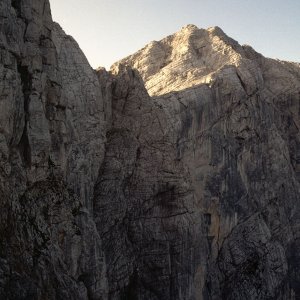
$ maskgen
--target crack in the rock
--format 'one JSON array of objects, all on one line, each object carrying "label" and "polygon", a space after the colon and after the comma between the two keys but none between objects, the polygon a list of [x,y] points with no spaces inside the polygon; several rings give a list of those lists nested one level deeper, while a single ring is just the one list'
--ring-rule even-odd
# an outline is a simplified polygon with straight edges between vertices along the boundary
[{"label": "crack in the rock", "polygon": [[27,66],[23,66],[20,64],[18,64],[18,72],[19,72],[22,85],[23,94],[24,100],[24,104],[25,122],[23,131],[21,139],[18,145],[21,156],[25,165],[28,169],[31,165],[32,160],[31,155],[31,147],[29,142],[28,133],[29,112],[30,94],[32,82],[32,75],[30,74]]}]

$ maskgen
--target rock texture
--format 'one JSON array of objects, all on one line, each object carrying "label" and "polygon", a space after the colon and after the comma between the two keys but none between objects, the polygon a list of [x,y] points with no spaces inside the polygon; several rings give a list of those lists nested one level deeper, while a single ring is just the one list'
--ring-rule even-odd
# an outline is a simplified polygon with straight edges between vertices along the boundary
[{"label": "rock texture", "polygon": [[300,64],[267,59],[248,46],[241,46],[218,28],[200,29],[190,24],[177,33],[158,42],[154,42],[113,66],[109,73],[103,69],[92,70],[76,42],[52,21],[48,0],[2,0],[0,4],[0,274],[0,299],[183,299],[300,299],[300,293],[300,198],[300,138],[299,134]]},{"label": "rock texture", "polygon": [[49,4],[46,0],[37,1],[25,0],[18,1],[2,0],[0,6],[1,29],[0,34],[0,190],[1,196],[0,207],[1,228],[0,233],[0,299],[86,299],[88,295],[92,299],[98,299],[106,292],[105,265],[100,241],[92,216],[92,204],[94,184],[97,178],[98,170],[104,154],[105,128],[104,100],[102,96],[99,81],[75,41],[64,33],[60,27],[52,22]]},{"label": "rock texture", "polygon": [[[205,265],[207,248],[205,232],[200,211],[195,210],[196,204],[191,180],[186,166],[177,158],[176,143],[176,136],[173,131],[168,130],[168,119],[166,113],[151,100],[144,87],[141,79],[137,73],[130,68],[120,65],[112,71],[113,76],[107,86],[112,92],[112,123],[107,135],[105,156],[95,188],[94,209],[95,220],[105,253],[109,286],[109,295],[111,299],[194,299],[196,267]],[[99,74],[100,79],[104,77],[102,70]]]},{"label": "rock texture", "polygon": [[190,209],[200,214],[206,229],[206,238],[209,248],[205,265],[198,264],[199,272],[194,276],[201,278],[192,296],[198,299],[299,299],[299,258],[297,254],[299,247],[299,144],[299,124],[300,72],[299,65],[265,58],[248,46],[241,46],[235,41],[225,35],[220,28],[199,29],[190,24],[177,33],[159,42],[152,42],[144,48],[121,62],[137,69],[145,82],[146,87],[154,102],[165,111],[167,118],[165,130],[176,136],[176,159],[188,168],[194,202]]}]

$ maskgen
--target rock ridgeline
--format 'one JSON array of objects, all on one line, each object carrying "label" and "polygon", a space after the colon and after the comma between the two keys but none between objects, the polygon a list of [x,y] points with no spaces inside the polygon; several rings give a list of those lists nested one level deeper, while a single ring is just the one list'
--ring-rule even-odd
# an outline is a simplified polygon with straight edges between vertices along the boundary
[{"label": "rock ridgeline", "polygon": [[300,134],[300,71],[299,64],[265,58],[248,46],[241,46],[217,27],[204,30],[191,25],[160,41],[151,43],[136,53],[113,65],[110,72],[103,69],[92,70],[76,42],[52,21],[48,0],[2,0],[0,4],[0,226],[0,299],[191,299],[298,299],[300,295]]}]

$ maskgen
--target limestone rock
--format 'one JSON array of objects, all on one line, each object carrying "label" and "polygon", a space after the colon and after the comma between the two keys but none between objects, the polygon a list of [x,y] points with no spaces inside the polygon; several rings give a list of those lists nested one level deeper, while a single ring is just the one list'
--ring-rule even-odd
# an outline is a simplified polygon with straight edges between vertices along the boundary
[{"label": "limestone rock", "polygon": [[87,297],[98,299],[106,294],[105,263],[101,247],[101,243],[92,218],[92,207],[93,191],[100,164],[104,155],[105,127],[104,101],[96,74],[91,68],[75,41],[64,33],[60,26],[52,22],[48,0],[37,1],[25,0],[16,1],[2,0],[0,6],[1,23],[0,48],[0,193],[1,228],[0,232],[1,258],[0,272],[1,276],[0,299],[87,299]]},{"label": "limestone rock", "polygon": [[[100,170],[95,192],[94,213],[98,231],[102,241],[107,263],[109,290],[109,296],[113,299],[193,299],[197,280],[194,279],[197,265],[205,265],[207,246],[200,211],[195,210],[196,206],[189,175],[185,167],[176,157],[176,142],[166,123],[167,117],[164,111],[153,102],[147,93],[138,74],[129,68],[120,65],[114,69],[110,79],[110,87],[112,91],[112,125],[107,135],[105,158]],[[99,77],[103,78],[102,72]]]},{"label": "limestone rock", "polygon": [[[202,277],[201,282],[205,282],[204,286],[198,285],[191,299],[276,299],[296,299],[300,296],[299,289],[299,259],[297,255],[300,219],[299,194],[299,154],[300,148],[299,137],[300,68],[298,64],[268,59],[257,53],[250,46],[241,46],[235,41],[225,35],[219,28],[199,29],[189,24],[177,33],[158,42],[154,42],[120,62],[138,70],[153,101],[164,110],[167,117],[165,130],[176,137],[177,160],[181,161],[188,170],[195,205],[191,208],[202,215],[209,248],[206,264],[194,266],[202,271],[196,276]],[[181,299],[178,293],[175,299]]]},{"label": "limestone rock", "polygon": [[92,70],[76,42],[52,21],[48,0],[2,0],[0,4],[0,281],[0,299],[190,299],[298,299],[300,295],[300,257],[299,253],[300,221],[300,138],[299,134],[300,64],[264,58],[249,46],[241,46],[217,27],[204,30],[190,24],[161,41],[151,43],[136,53],[115,64],[109,73],[104,69]]}]

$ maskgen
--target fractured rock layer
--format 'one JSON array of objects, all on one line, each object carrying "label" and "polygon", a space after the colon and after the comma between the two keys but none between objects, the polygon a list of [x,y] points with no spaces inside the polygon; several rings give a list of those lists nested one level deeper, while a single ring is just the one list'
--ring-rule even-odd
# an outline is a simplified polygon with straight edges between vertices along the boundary
[{"label": "fractured rock layer", "polygon": [[58,25],[52,22],[49,1],[17,1],[3,0],[0,5],[1,21],[0,51],[1,55],[0,74],[1,78],[0,101],[0,154],[1,230],[0,299],[59,299],[64,297],[76,299],[97,298],[106,293],[105,266],[100,240],[92,217],[92,202],[94,185],[104,153],[105,131],[104,101],[102,97],[99,81],[75,41],[64,33]]},{"label": "fractured rock layer", "polygon": [[[198,287],[203,294],[195,298],[232,299],[293,299],[299,297],[299,259],[295,253],[299,246],[297,241],[299,236],[299,130],[300,70],[297,64],[266,59],[248,46],[242,46],[228,37],[218,28],[203,30],[189,24],[179,32],[159,42],[154,42],[121,62],[138,69],[145,82],[145,85],[158,106],[164,110],[168,117],[166,124],[176,135],[177,159],[187,166],[196,205],[192,209],[203,214],[202,218],[206,226],[209,249],[207,260],[207,271],[201,274],[205,281],[205,287]],[[158,65],[148,64],[150,60]]]},{"label": "fractured rock layer", "polygon": [[92,70],[76,42],[52,21],[48,1],[20,0],[16,1],[2,0],[0,6],[0,218],[0,299],[274,299],[296,299],[300,297],[299,214],[300,155],[299,132],[300,71],[298,64],[267,59],[248,46],[241,46],[217,27],[205,30],[189,25],[173,35],[149,45],[113,66],[110,72]]}]

